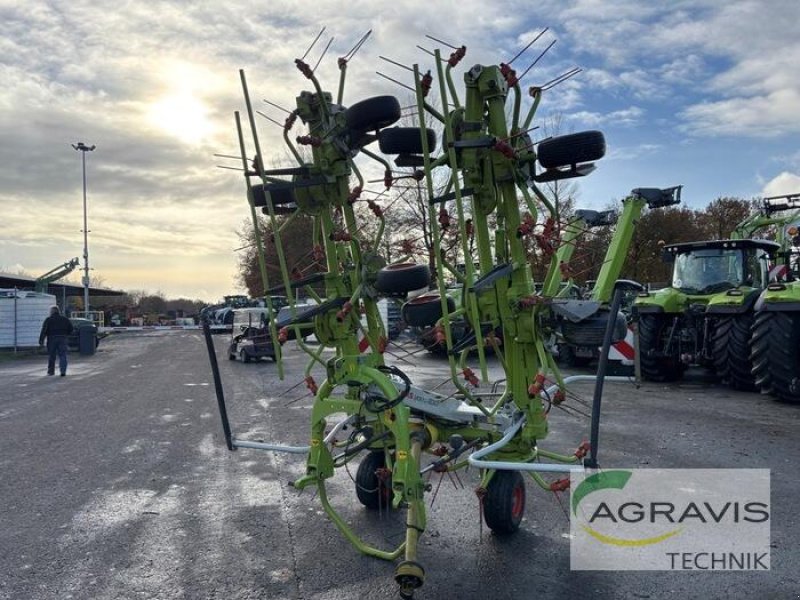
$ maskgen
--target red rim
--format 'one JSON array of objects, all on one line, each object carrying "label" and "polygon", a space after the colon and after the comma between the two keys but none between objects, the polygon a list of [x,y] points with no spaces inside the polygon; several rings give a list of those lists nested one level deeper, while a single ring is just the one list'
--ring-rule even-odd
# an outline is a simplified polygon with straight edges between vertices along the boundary
[{"label": "red rim", "polygon": [[521,518],[524,511],[525,497],[525,491],[524,486],[518,485],[513,489],[512,496],[512,502],[511,511],[512,517],[516,520]]},{"label": "red rim", "polygon": [[441,302],[440,294],[422,294],[409,301],[408,304],[421,304],[437,302]]},{"label": "red rim", "polygon": [[399,264],[394,264],[386,266],[384,270],[399,270],[412,268],[418,265],[415,263],[397,263]]}]

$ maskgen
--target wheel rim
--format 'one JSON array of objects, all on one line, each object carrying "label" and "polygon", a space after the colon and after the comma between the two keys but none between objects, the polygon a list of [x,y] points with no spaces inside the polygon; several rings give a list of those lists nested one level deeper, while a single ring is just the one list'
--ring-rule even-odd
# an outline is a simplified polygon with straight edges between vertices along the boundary
[{"label": "wheel rim", "polygon": [[525,489],[521,484],[514,487],[512,494],[512,499],[511,514],[513,519],[517,520],[521,519],[524,510],[525,500]]}]

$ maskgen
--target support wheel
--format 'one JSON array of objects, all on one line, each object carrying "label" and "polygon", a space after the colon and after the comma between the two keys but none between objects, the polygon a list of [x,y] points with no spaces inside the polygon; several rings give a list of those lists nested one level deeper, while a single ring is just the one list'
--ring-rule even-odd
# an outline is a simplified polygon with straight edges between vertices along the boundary
[{"label": "support wheel", "polygon": [[751,356],[756,383],[764,389],[775,395],[782,402],[800,403],[800,312],[762,312],[757,315],[752,332],[752,347]]},{"label": "support wheel", "polygon": [[379,270],[374,287],[380,292],[384,294],[395,295],[403,294],[429,286],[431,278],[431,273],[429,267],[425,265],[410,263],[399,263],[386,266]]},{"label": "support wheel", "polygon": [[[666,352],[666,343],[670,335],[674,318],[670,315],[661,315],[645,314],[640,316],[639,323],[639,346],[641,369],[644,379],[656,382],[665,382],[676,381],[682,377],[684,368],[680,361],[679,352],[679,347],[676,342],[673,348]],[[677,331],[673,337],[673,341],[677,341]]]},{"label": "support wheel", "polygon": [[401,109],[399,101],[393,96],[378,96],[363,100],[349,107],[345,112],[345,118],[348,126],[351,130],[362,131],[372,131],[387,127],[398,121],[401,116]]},{"label": "support wheel", "polygon": [[[420,295],[402,305],[401,313],[404,321],[409,325],[413,327],[427,327],[435,324],[443,316],[441,297],[439,293],[433,292]],[[456,308],[454,300],[448,296],[446,300],[448,312],[454,312]]]},{"label": "support wheel", "polygon": [[424,581],[424,569],[420,564],[412,561],[404,561],[397,565],[395,572],[395,579],[400,587],[399,593],[401,598],[408,600],[412,599],[415,590],[423,585]]},{"label": "support wheel", "polygon": [[359,502],[368,509],[386,509],[391,505],[392,489],[391,475],[382,479],[379,474],[387,467],[384,451],[372,451],[361,461],[356,474],[356,492]]},{"label": "support wheel", "polygon": [[496,471],[489,483],[483,505],[483,516],[488,527],[495,533],[499,535],[507,535],[516,532],[519,528],[524,514],[525,506],[526,490],[523,477],[519,471]]},{"label": "support wheel", "polygon": [[[394,127],[381,130],[378,135],[378,139],[380,150],[385,154],[412,154],[417,155],[423,153],[421,134],[420,128],[414,127]],[[434,131],[430,129],[426,129],[427,144],[429,152],[434,152],[436,144],[436,136]]]},{"label": "support wheel", "polygon": [[606,146],[604,137],[601,131],[591,130],[555,137],[541,142],[538,147],[538,159],[541,165],[546,169],[568,166],[598,160],[605,155]]},{"label": "support wheel", "polygon": [[754,320],[752,312],[722,317],[717,321],[713,337],[713,360],[716,372],[722,379],[727,381],[734,389],[745,391],[757,391],[755,378],[752,374],[752,364],[750,358],[750,347],[751,329]]}]

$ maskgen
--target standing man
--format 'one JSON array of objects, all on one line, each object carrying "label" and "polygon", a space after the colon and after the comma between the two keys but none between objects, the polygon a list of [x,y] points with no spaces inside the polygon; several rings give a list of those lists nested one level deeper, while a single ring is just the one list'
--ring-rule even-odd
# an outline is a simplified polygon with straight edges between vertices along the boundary
[{"label": "standing man", "polygon": [[44,344],[45,336],[47,339],[48,363],[47,375],[54,376],[56,355],[59,357],[60,376],[66,376],[67,364],[67,339],[73,330],[72,322],[67,318],[60,314],[60,310],[56,305],[50,308],[50,316],[46,318],[43,324],[39,339],[39,346]]}]

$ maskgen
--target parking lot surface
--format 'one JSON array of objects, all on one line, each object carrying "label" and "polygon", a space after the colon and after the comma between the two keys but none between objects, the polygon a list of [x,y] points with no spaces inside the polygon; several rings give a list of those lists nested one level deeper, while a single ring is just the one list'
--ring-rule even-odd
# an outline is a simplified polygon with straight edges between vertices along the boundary
[{"label": "parking lot surface", "polygon": [[[327,520],[311,489],[299,494],[286,484],[303,473],[303,458],[242,449],[229,453],[224,446],[205,347],[199,331],[111,336],[91,358],[72,355],[68,377],[46,377],[46,357],[5,362],[0,367],[0,597],[7,600],[63,598],[396,599],[392,564],[359,555]],[[679,385],[606,384],[601,430],[600,462],[604,467],[725,468],[770,468],[772,473],[772,551],[770,572],[571,572],[569,566],[569,522],[565,512],[568,500],[528,485],[527,516],[519,533],[508,539],[498,538],[480,526],[474,469],[457,479],[432,480],[435,497],[419,554],[427,578],[416,599],[560,598],[704,598],[800,598],[800,519],[797,508],[800,495],[800,406],[780,404],[762,395],[732,391],[695,374]],[[239,438],[307,445],[311,399],[301,382],[306,359],[295,349],[287,349],[285,381],[279,381],[274,363],[245,364],[226,360],[226,336],[215,336],[233,429]],[[368,540],[385,547],[396,545],[403,535],[402,513],[370,513],[358,505],[348,473],[339,473],[329,488],[333,503]],[[545,448],[570,453],[588,434],[589,420],[553,409]],[[446,376],[445,362],[422,353],[411,356],[395,347],[391,359],[419,384],[437,386]],[[581,383],[574,390],[590,402],[592,387]]]}]

